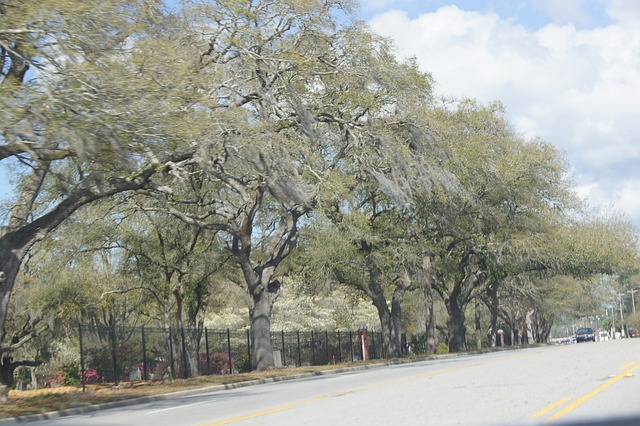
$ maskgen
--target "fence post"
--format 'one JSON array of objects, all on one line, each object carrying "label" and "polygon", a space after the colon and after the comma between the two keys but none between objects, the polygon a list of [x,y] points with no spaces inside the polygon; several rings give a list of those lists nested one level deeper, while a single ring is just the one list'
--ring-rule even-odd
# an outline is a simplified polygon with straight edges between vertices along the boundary
[{"label": "fence post", "polygon": [[230,330],[231,329],[227,328],[227,343],[229,367],[229,374],[232,374],[232,356],[231,351],[230,334]]},{"label": "fence post", "polygon": [[301,367],[302,365],[301,345],[300,344],[300,336],[299,331],[296,331],[297,337],[298,356],[298,366]]},{"label": "fence post", "polygon": [[247,350],[248,358],[251,368],[250,366],[251,371],[253,367],[251,360],[251,354],[250,335],[250,330],[247,330]]},{"label": "fence post", "polygon": [[182,350],[183,365],[184,373],[184,377],[185,379],[189,377],[186,346],[185,341],[184,327],[181,327],[180,332],[181,332]]},{"label": "fence post", "polygon": [[376,359],[376,353],[375,336],[375,332],[372,332],[371,335],[371,341],[373,348],[371,359]]},{"label": "fence post", "polygon": [[350,362],[353,362],[354,358],[353,344],[352,337],[352,331],[349,331],[349,335],[350,353],[351,355]]},{"label": "fence post", "polygon": [[331,364],[330,359],[329,341],[328,338],[328,332],[329,331],[325,330],[325,336],[326,354],[326,363],[327,365]]},{"label": "fence post", "polygon": [[282,350],[283,366],[286,366],[286,360],[285,343],[285,337],[284,332],[285,331],[281,330],[281,336]]},{"label": "fence post", "polygon": [[338,349],[339,361],[341,364],[343,360],[342,359],[341,342],[341,338],[340,331],[338,331]]},{"label": "fence post", "polygon": [[114,320],[111,326],[110,330],[112,349],[112,360],[114,376],[114,383],[117,385],[119,382],[118,366],[117,357],[117,344],[116,327]]},{"label": "fence post", "polygon": [[205,335],[206,355],[206,369],[207,375],[210,375],[210,354],[209,343],[208,334],[208,330],[205,326]]},{"label": "fence post", "polygon": [[142,342],[143,362],[143,380],[148,380],[147,360],[146,355],[146,340],[145,331],[145,327],[143,324],[142,329]]},{"label": "fence post", "polygon": [[316,354],[315,336],[313,330],[311,333],[311,338],[312,356],[312,365],[316,366]]},{"label": "fence post", "polygon": [[170,361],[170,366],[171,370],[170,375],[172,380],[173,379],[175,374],[175,362],[173,346],[173,336],[172,329],[173,328],[169,327],[169,341]]},{"label": "fence post", "polygon": [[78,323],[79,331],[79,342],[81,370],[81,379],[83,392],[85,392],[86,386],[85,367],[84,356],[83,347],[83,343],[82,326],[80,322]]}]

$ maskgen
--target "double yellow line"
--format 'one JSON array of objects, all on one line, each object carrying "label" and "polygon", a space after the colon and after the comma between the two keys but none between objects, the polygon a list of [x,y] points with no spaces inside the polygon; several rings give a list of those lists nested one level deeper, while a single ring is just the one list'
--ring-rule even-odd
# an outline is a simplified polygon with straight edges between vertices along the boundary
[{"label": "double yellow line", "polygon": [[[596,388],[592,390],[557,412],[548,418],[548,422],[552,422],[565,416],[601,392],[614,384],[623,378],[627,377],[631,377],[636,370],[640,369],[640,364],[636,363],[630,363],[620,367],[625,371],[611,378]],[[530,418],[535,419],[541,418],[569,402],[571,398],[563,398],[553,403],[541,410],[535,413]]]}]

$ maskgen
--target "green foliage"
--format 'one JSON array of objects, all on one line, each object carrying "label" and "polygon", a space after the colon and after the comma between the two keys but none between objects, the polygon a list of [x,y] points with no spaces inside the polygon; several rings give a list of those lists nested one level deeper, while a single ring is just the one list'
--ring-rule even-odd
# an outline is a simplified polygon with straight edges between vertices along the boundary
[{"label": "green foliage", "polygon": [[444,342],[440,342],[436,348],[436,354],[448,354],[449,352],[449,348]]},{"label": "green foliage", "polygon": [[240,373],[246,373],[252,371],[251,364],[251,360],[247,351],[241,351],[235,359],[234,364],[235,369]]},{"label": "green foliage", "polygon": [[625,317],[625,321],[628,327],[634,329],[636,333],[640,332],[640,316],[638,312],[629,314]]},{"label": "green foliage", "polygon": [[63,382],[65,386],[79,386],[82,384],[80,374],[80,367],[76,364],[68,364],[61,367],[62,372],[63,376]]},{"label": "green foliage", "polygon": [[342,286],[311,288],[298,277],[291,277],[285,281],[279,299],[273,310],[272,323],[272,330],[297,331],[317,331],[356,330],[364,325],[369,329],[379,329],[380,325],[375,308],[352,289]]}]

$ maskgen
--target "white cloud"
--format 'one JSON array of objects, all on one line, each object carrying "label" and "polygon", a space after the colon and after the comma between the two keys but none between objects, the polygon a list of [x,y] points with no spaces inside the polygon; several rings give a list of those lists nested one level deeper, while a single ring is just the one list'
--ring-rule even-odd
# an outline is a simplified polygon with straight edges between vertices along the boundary
[{"label": "white cloud", "polygon": [[634,221],[637,225],[637,220],[640,216],[640,179],[629,179],[617,183],[613,188],[609,188],[605,185],[594,183],[577,187],[576,191],[580,197],[587,200],[591,206],[599,206],[601,210],[608,210],[611,206],[615,211],[622,212],[630,219],[637,219]]},{"label": "white cloud", "polygon": [[621,210],[626,212],[633,217],[640,217],[640,179],[633,179],[635,180],[630,180],[619,186],[619,191],[615,195],[617,201],[617,205]]},{"label": "white cloud", "polygon": [[[375,32],[394,38],[401,56],[415,55],[422,68],[432,73],[437,83],[436,89],[440,94],[473,97],[485,102],[500,100],[506,105],[512,124],[526,136],[541,136],[566,153],[576,174],[576,183],[582,191],[588,192],[591,202],[611,204],[618,209],[630,209],[627,213],[640,227],[640,190],[635,190],[636,165],[640,163],[640,101],[640,25],[623,14],[640,17],[640,2],[619,0],[607,3],[609,16],[617,20],[608,25],[589,29],[576,29],[572,24],[562,25],[552,23],[535,30],[529,30],[510,19],[502,19],[495,13],[467,12],[455,6],[444,7],[411,20],[405,12],[395,11],[376,16],[369,23]],[[580,2],[574,2],[576,14]]]},{"label": "white cloud", "polygon": [[640,3],[636,0],[610,0],[607,4],[606,10],[608,15],[616,21],[621,22],[629,23],[636,26],[639,19],[640,21]]}]

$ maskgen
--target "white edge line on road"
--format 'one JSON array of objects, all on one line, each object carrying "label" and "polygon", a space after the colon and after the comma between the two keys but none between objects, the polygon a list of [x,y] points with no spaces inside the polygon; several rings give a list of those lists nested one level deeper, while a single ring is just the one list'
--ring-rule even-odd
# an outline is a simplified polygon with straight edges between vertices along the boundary
[{"label": "white edge line on road", "polygon": [[351,378],[362,375],[364,373],[359,373],[357,374],[347,375],[339,377],[329,378],[328,381],[332,381],[343,380],[349,378]]},{"label": "white edge line on road", "polygon": [[203,404],[204,403],[208,401],[202,401],[200,402],[190,404],[182,405],[181,405],[173,407],[161,409],[156,410],[147,412],[144,414],[153,414],[166,411],[177,409],[185,408]]}]

